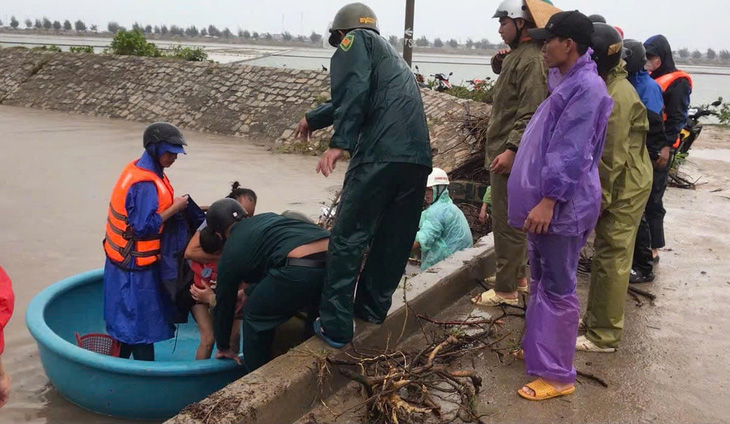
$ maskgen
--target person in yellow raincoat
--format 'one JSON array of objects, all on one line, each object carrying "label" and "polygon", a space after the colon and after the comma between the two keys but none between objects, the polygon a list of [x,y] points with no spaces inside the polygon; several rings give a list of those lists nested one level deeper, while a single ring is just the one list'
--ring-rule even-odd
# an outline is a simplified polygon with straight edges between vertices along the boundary
[{"label": "person in yellow raincoat", "polygon": [[624,325],[624,307],[629,281],[635,240],[642,214],[650,193],[652,182],[652,166],[646,146],[646,141],[649,125],[646,108],[628,79],[628,74],[621,59],[623,47],[622,38],[614,27],[601,23],[594,23],[593,46],[599,73],[606,82],[608,92],[614,102],[607,129],[606,141],[599,168],[602,190],[601,213],[595,229],[595,254],[593,258],[589,294],[585,319],[586,334],[577,338],[576,350],[592,352],[614,352],[620,341]]}]

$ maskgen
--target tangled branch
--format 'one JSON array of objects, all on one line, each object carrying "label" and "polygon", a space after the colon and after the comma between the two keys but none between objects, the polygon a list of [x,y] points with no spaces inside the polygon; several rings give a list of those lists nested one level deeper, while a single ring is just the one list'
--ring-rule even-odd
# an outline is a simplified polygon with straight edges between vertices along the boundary
[{"label": "tangled branch", "polygon": [[[494,327],[501,325],[507,316],[522,317],[522,314],[507,313],[504,309],[501,315],[492,319],[467,319],[463,321],[441,322],[423,315],[415,315],[417,319],[446,330],[442,336],[418,351],[399,350],[372,354],[365,354],[357,351],[347,359],[327,358],[330,365],[338,367],[340,373],[360,385],[366,399],[354,408],[365,408],[370,422],[390,423],[419,422],[428,414],[432,414],[445,422],[458,418],[465,422],[477,422],[479,418],[476,397],[482,387],[482,378],[473,370],[454,369],[454,361],[468,353],[479,351],[492,351],[501,356],[504,352],[516,348],[503,343],[513,332],[498,335]],[[444,412],[441,405],[450,403],[456,406],[452,410]],[[454,414],[449,420],[444,414]],[[469,334],[462,328],[470,328]],[[422,327],[425,339],[429,340]]]}]

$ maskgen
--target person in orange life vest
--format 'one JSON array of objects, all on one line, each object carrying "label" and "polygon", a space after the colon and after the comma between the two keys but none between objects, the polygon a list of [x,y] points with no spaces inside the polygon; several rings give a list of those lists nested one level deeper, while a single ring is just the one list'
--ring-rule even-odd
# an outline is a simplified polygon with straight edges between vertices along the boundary
[{"label": "person in orange life vest", "polygon": [[[644,43],[647,59],[646,69],[662,89],[664,102],[664,126],[668,144],[662,149],[658,158],[654,163],[655,172],[652,190],[646,209],[646,216],[651,232],[651,246],[654,262],[658,261],[658,250],[666,245],[663,223],[666,212],[663,206],[663,196],[668,183],[668,176],[671,151],[686,123],[692,88],[692,80],[688,74],[677,69],[673,59],[671,46],[666,38],[662,35],[657,35],[650,38]],[[651,281],[638,275],[632,275],[632,282]]]},{"label": "person in orange life vest", "polygon": [[[4,350],[4,342],[3,331],[12,315],[14,307],[14,295],[12,289],[12,284],[10,279],[5,272],[0,266],[0,357]],[[11,386],[11,380],[9,376],[2,366],[2,362],[0,359],[0,408],[6,404],[9,398]]]},{"label": "person in orange life vest", "polygon": [[[190,267],[194,275],[194,283],[190,285],[189,298],[185,300],[188,304],[200,332],[200,340],[195,359],[210,359],[215,341],[213,331],[213,322],[211,311],[215,306],[215,298],[214,285],[217,278],[217,264],[221,251],[213,247],[206,248],[205,233],[201,231],[207,227],[207,222],[203,222],[189,242],[185,252],[185,258],[189,260]],[[255,191],[240,186],[240,182],[237,181],[232,184],[231,191],[227,197],[238,201],[244,209],[248,216],[254,216],[257,199]],[[233,327],[230,344],[233,351],[237,353],[240,342],[240,317],[237,315]],[[243,299],[243,290],[239,289],[239,305],[237,305],[237,313],[241,310]]]},{"label": "person in orange life vest", "polygon": [[132,356],[137,360],[154,360],[154,343],[172,338],[174,334],[174,327],[170,320],[174,306],[161,283],[164,270],[161,265],[161,252],[166,241],[163,231],[166,222],[184,210],[188,202],[188,196],[175,197],[172,187],[163,170],[172,166],[180,153],[186,153],[183,146],[187,145],[180,130],[172,124],[159,122],[149,125],[143,134],[143,144],[145,151],[139,159],[128,164],[122,172],[113,190],[109,207],[104,248],[107,257],[104,268],[104,317],[108,334],[122,344],[120,357],[125,358]]}]

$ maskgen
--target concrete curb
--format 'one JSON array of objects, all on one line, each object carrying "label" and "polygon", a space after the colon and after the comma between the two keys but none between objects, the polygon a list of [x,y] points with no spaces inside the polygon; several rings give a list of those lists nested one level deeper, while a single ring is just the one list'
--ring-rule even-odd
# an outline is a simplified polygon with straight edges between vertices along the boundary
[{"label": "concrete curb", "polygon": [[[315,403],[343,387],[347,382],[344,377],[331,373],[326,375],[322,385],[319,380],[320,360],[328,354],[343,357],[345,353],[332,349],[315,337],[310,339],[256,371],[236,381],[205,399],[184,409],[181,413],[167,421],[166,424],[187,424],[209,422],[224,424],[276,424],[293,422],[310,410]],[[433,316],[450,305],[475,287],[476,281],[494,273],[494,249],[491,235],[480,239],[475,247],[459,252],[431,269],[408,280],[406,289],[410,307],[415,313]],[[358,321],[354,345],[377,348],[394,345],[402,334],[403,340],[420,328],[418,321],[407,309],[403,302],[401,287],[394,297],[394,304],[385,322],[379,326]]]}]

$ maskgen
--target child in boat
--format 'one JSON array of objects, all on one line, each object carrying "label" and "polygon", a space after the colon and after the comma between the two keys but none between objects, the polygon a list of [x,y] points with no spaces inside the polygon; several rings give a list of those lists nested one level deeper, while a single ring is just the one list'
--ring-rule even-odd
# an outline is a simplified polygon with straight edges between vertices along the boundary
[{"label": "child in boat", "polygon": [[[190,296],[184,301],[191,311],[200,331],[200,343],[196,352],[195,359],[209,359],[212,353],[214,341],[212,316],[210,310],[215,307],[215,284],[217,276],[217,262],[221,254],[213,248],[204,249],[208,243],[203,234],[201,238],[201,231],[208,225],[204,222],[189,242],[185,252],[185,258],[189,260],[190,267],[194,275],[193,283],[190,287]],[[237,181],[232,184],[231,191],[227,197],[239,202],[248,216],[252,216],[255,212],[257,197],[254,191],[240,186]],[[242,299],[237,306],[237,317],[232,330],[230,340],[232,348],[237,352],[240,342],[240,319],[238,315],[242,307]],[[217,253],[206,253],[208,251]]]}]

